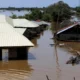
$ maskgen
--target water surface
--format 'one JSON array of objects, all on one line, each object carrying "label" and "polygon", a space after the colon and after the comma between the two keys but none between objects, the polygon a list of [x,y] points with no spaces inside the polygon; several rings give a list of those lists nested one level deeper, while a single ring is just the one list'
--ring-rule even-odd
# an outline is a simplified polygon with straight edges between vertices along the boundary
[{"label": "water surface", "polygon": [[74,65],[70,63],[70,64],[65,63],[70,60],[71,57],[76,57],[80,50],[80,43],[78,42],[58,42],[58,44],[56,45],[52,45],[55,43],[53,39],[51,39],[53,36],[52,32],[49,30],[47,30],[43,32],[39,36],[32,40],[32,41],[35,45],[34,47],[30,47],[28,51],[28,60],[11,61],[5,62],[7,63],[3,62],[0,62],[0,76],[1,80],[47,80],[46,75],[48,75],[49,79],[52,80],[74,80],[74,76],[76,80],[80,80],[80,64],[76,64],[76,62]]},{"label": "water surface", "polygon": [[20,11],[14,10],[16,11],[13,11],[9,10],[11,11],[7,10],[0,10],[0,14],[3,14],[8,16],[12,16],[14,14],[17,16],[24,16],[26,14],[30,14],[32,12],[30,11],[24,10]]}]

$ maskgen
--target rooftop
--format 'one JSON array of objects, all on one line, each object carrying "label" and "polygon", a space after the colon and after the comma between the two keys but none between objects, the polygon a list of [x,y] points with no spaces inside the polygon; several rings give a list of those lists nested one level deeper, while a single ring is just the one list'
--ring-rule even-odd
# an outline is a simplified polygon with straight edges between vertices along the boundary
[{"label": "rooftop", "polygon": [[13,23],[15,27],[23,27],[24,28],[31,27],[32,28],[40,26],[39,25],[26,19],[13,19]]},{"label": "rooftop", "polygon": [[5,15],[0,14],[0,23],[6,23],[6,22],[13,26],[13,20],[9,17]]},{"label": "rooftop", "polygon": [[26,30],[26,28],[14,28],[15,30],[21,34],[25,34],[24,33]]},{"label": "rooftop", "polygon": [[32,42],[31,42],[25,37],[21,34],[14,29],[16,28],[12,28],[14,27],[10,24],[9,25],[10,19],[10,18],[3,15],[0,15],[0,47],[14,47],[27,46],[34,46]]},{"label": "rooftop", "polygon": [[58,29],[57,34],[59,34],[75,26],[79,24],[78,22],[73,24],[72,24],[59,30]]}]

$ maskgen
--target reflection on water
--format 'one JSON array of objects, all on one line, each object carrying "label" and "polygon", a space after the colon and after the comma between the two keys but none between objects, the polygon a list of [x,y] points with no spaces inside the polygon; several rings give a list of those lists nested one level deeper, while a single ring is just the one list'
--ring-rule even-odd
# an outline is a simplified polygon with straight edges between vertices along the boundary
[{"label": "reflection on water", "polygon": [[55,53],[56,59],[56,67],[57,79],[55,80],[60,80],[61,72],[60,66],[58,60],[59,62],[57,51],[57,47],[55,43],[54,47],[55,51],[54,49]]},{"label": "reflection on water", "polygon": [[8,61],[7,63],[5,62],[1,62],[0,60],[0,80],[24,80],[28,79],[28,78],[33,70],[26,60],[21,60],[23,61]]},{"label": "reflection on water", "polygon": [[58,42],[58,44],[65,44],[61,47],[65,49],[74,55],[80,54],[80,42]]},{"label": "reflection on water", "polygon": [[75,65],[80,64],[80,43],[78,42],[58,42],[58,44],[65,44],[61,46],[63,47],[59,47],[65,49],[70,53],[68,54],[71,54],[72,55],[66,63],[66,64],[70,64]]},{"label": "reflection on water", "polygon": [[[57,42],[57,44],[55,47],[55,43],[53,39],[51,39],[53,36],[51,31],[49,30],[47,30],[42,33],[44,34],[40,36],[40,39],[36,39],[36,41],[38,45],[39,46],[36,46],[32,48],[29,49],[29,52],[34,55],[34,57],[37,59],[33,59],[29,60],[29,64],[31,64],[33,69],[35,70],[32,73],[32,77],[31,75],[30,80],[46,80],[46,75],[48,75],[49,79],[52,80],[72,80],[77,79],[75,80],[80,80],[80,76],[79,75],[80,73],[79,68],[80,70],[80,65],[77,65],[77,63],[74,67],[72,64],[66,64],[66,63],[73,55],[73,58],[77,58],[77,54],[79,54],[80,46],[80,45],[73,42]],[[77,59],[78,61],[80,60],[78,59]]]}]

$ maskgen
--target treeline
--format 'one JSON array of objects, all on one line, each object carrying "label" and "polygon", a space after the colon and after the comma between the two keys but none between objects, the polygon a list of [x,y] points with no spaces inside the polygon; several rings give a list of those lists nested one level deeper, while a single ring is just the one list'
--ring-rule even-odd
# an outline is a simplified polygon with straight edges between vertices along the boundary
[{"label": "treeline", "polygon": [[46,7],[41,8],[35,7],[30,8],[28,7],[22,7],[18,8],[14,7],[9,7],[7,8],[0,8],[0,10],[16,10],[20,11],[25,10],[29,10],[27,11],[31,10],[31,11],[35,9],[44,10],[45,8]]},{"label": "treeline", "polygon": [[[36,8],[23,8],[25,7],[21,8],[16,8],[12,7],[6,8],[0,8],[0,9],[13,10],[19,10],[17,11],[24,10],[31,10],[31,13],[30,14],[26,14],[23,16],[18,16],[18,18],[25,18],[31,20],[42,20],[50,22],[51,21],[58,22],[56,21],[61,22],[62,22],[71,18],[71,16],[76,14],[77,11],[79,16],[80,14],[80,7],[78,8],[72,8],[67,4],[62,1],[60,1],[58,2],[53,4],[47,7],[40,8],[34,7]],[[12,18],[16,18],[16,15],[14,14],[13,13]]]},{"label": "treeline", "polygon": [[72,8],[67,4],[62,1],[60,1],[47,7],[46,13],[49,13],[51,16],[53,21],[58,22],[56,21],[62,22],[63,21],[71,18],[71,16],[75,14],[72,10]]},{"label": "treeline", "polygon": [[23,16],[16,16],[16,14],[14,14],[10,17],[15,18],[25,18],[29,20],[42,20],[50,22],[51,21],[51,17],[50,14],[46,13],[45,12],[46,8],[43,9],[39,8],[33,8],[31,11],[30,9],[31,13],[30,14],[26,14]]},{"label": "treeline", "polygon": [[80,6],[75,7],[77,8],[73,8],[76,12],[77,16],[80,17]]}]

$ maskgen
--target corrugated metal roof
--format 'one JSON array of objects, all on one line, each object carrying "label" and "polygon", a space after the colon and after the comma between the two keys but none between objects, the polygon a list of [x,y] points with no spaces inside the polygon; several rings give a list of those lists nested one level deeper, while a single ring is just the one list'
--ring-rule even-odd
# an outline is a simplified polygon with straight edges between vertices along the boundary
[{"label": "corrugated metal roof", "polygon": [[13,19],[13,23],[15,27],[27,27],[25,28],[29,27],[34,28],[34,27],[38,27],[39,25],[30,21],[26,19]]},{"label": "corrugated metal roof", "polygon": [[21,34],[25,34],[24,33],[26,30],[26,28],[14,28],[15,30]]},{"label": "corrugated metal roof", "polygon": [[13,20],[9,17],[5,15],[0,14],[0,23],[6,23],[6,22],[13,26]]},{"label": "corrugated metal roof", "polygon": [[57,32],[57,34],[59,34],[75,26],[79,24],[80,23],[76,23],[74,24],[69,26],[62,29]]},{"label": "corrugated metal roof", "polygon": [[17,46],[15,47],[24,46],[33,46],[33,45],[27,38],[15,31],[15,30],[10,24],[6,23],[0,23],[0,47],[13,47]]},{"label": "corrugated metal roof", "polygon": [[50,23],[43,21],[31,21],[39,25],[50,25]]},{"label": "corrugated metal roof", "polygon": [[41,21],[42,23],[42,24],[46,25],[50,25],[51,24],[45,21]]}]

